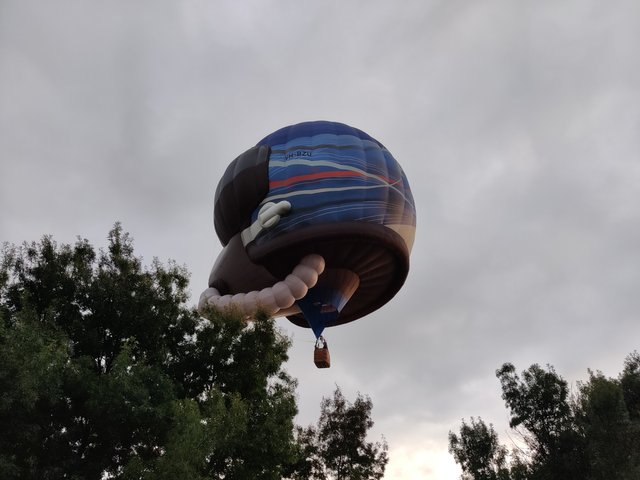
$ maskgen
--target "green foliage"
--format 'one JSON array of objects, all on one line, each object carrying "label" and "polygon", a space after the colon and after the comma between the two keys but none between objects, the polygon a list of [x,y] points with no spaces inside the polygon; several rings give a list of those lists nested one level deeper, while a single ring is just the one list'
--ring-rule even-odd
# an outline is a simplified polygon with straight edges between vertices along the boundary
[{"label": "green foliage", "polygon": [[372,400],[359,394],[353,404],[346,400],[340,389],[336,388],[332,398],[323,398],[321,405],[321,414],[317,425],[298,430],[298,442],[301,453],[301,460],[292,478],[299,479],[324,480],[330,478],[338,480],[377,480],[383,478],[388,458],[386,441],[378,442],[366,442],[367,432],[374,425],[371,418]]},{"label": "green foliage", "polygon": [[463,421],[459,436],[453,433],[449,434],[450,451],[463,470],[462,479],[471,480],[500,478],[509,479],[626,479],[640,479],[640,417],[638,408],[640,403],[640,356],[635,352],[627,357],[623,371],[617,379],[607,378],[601,373],[589,372],[589,381],[578,384],[578,393],[570,398],[567,382],[559,376],[551,366],[544,369],[534,364],[519,376],[511,364],[504,364],[496,373],[502,388],[502,396],[510,412],[510,426],[520,433],[527,448],[522,452],[517,447],[508,452],[506,447],[499,445],[497,435],[480,420],[469,425]]},{"label": "green foliage", "polygon": [[576,447],[581,447],[581,435],[574,430],[573,414],[569,399],[568,383],[556,373],[551,365],[545,370],[535,363],[523,372],[521,378],[516,374],[514,366],[506,363],[496,373],[502,387],[502,396],[511,413],[510,424],[512,428],[524,427],[526,434],[522,436],[529,449],[536,478],[550,478],[583,479],[585,471],[583,457],[576,452]]},{"label": "green foliage", "polygon": [[620,376],[619,380],[627,409],[631,420],[636,421],[640,421],[640,353],[634,352],[626,358],[623,371]]},{"label": "green foliage", "polygon": [[598,479],[612,479],[611,472],[618,472],[618,478],[640,478],[640,421],[631,422],[630,413],[625,402],[624,393],[619,381],[607,378],[601,373],[590,372],[590,377],[588,382],[580,386],[580,392],[579,403],[576,408],[577,422],[582,428],[586,439],[585,456],[588,460],[591,478]]},{"label": "green foliage", "polygon": [[449,451],[455,458],[457,463],[461,465],[464,472],[463,478],[482,480],[496,480],[509,478],[506,466],[507,449],[499,444],[498,437],[492,425],[487,426],[480,418],[476,421],[472,416],[470,425],[463,420],[459,436],[450,432],[449,437]]},{"label": "green foliage", "polygon": [[156,260],[147,268],[134,254],[131,238],[117,224],[109,234],[107,250],[96,252],[86,240],[78,240],[74,246],[56,244],[50,237],[19,247],[4,245],[0,262],[0,470],[3,479],[97,479],[106,478],[139,479],[167,479],[172,478],[279,479],[295,460],[298,446],[294,443],[295,383],[282,369],[290,342],[276,331],[273,321],[262,315],[249,325],[239,316],[212,313],[206,321],[186,305],[188,280],[187,271],[171,262],[165,266]]},{"label": "green foliage", "polygon": [[543,457],[549,456],[558,440],[569,427],[571,411],[568,401],[568,387],[566,381],[559,377],[550,365],[546,371],[536,364],[522,373],[522,380],[515,372],[515,366],[507,363],[495,373],[502,384],[502,397],[511,412],[510,426],[514,428],[523,425],[526,430],[532,434],[530,438],[530,447],[536,450]]}]

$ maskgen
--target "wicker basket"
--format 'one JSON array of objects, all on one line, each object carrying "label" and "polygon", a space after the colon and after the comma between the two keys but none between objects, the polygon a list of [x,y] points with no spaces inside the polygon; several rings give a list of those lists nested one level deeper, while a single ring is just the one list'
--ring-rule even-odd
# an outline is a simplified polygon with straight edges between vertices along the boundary
[{"label": "wicker basket", "polygon": [[317,368],[330,368],[330,356],[328,348],[325,346],[323,347],[315,347],[314,352],[314,362]]}]

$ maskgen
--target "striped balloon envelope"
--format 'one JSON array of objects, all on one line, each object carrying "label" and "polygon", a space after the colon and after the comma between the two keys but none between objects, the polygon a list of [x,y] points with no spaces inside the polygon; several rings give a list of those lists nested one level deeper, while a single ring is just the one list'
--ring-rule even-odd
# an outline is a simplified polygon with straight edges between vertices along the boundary
[{"label": "striped balloon envelope", "polygon": [[399,290],[407,277],[416,224],[416,211],[408,181],[400,165],[382,144],[361,130],[337,122],[317,121],[288,126],[269,135],[231,162],[219,183],[215,194],[214,223],[217,234],[224,247],[211,272],[208,289],[201,295],[200,306],[212,305],[219,308],[237,307],[250,316],[259,307],[274,315],[284,315],[296,325],[310,327],[319,339],[325,328],[356,320],[387,303]]}]

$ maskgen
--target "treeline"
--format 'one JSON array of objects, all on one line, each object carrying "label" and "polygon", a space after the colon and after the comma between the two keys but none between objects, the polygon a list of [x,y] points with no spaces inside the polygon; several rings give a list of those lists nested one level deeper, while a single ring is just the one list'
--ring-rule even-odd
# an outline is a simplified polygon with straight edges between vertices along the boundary
[{"label": "treeline", "polygon": [[540,480],[544,479],[583,480],[640,480],[640,354],[633,352],[625,358],[623,370],[616,378],[608,378],[600,372],[589,371],[589,379],[584,382],[578,382],[576,391],[572,393],[566,381],[550,366],[543,368],[535,364],[518,375],[513,364],[505,363],[496,373],[501,385],[502,396],[509,411],[510,423],[516,442],[511,442],[510,448],[501,443],[492,425],[488,425],[480,418],[471,418],[469,422],[463,421],[458,433],[449,433],[449,450],[463,470],[462,480]]},{"label": "treeline", "polygon": [[346,400],[339,389],[322,401],[318,424],[304,428],[296,426],[296,381],[283,369],[290,343],[266,316],[258,314],[251,324],[236,315],[211,312],[207,321],[187,305],[188,272],[174,263],[163,264],[156,260],[147,267],[134,254],[132,239],[117,224],[109,234],[107,250],[97,251],[84,239],[72,245],[57,245],[50,237],[20,246],[4,245],[0,258],[0,471],[2,479],[134,479],[138,480],[209,479],[380,479],[387,463],[387,443],[366,441],[371,425],[372,400],[359,394],[354,402]]}]

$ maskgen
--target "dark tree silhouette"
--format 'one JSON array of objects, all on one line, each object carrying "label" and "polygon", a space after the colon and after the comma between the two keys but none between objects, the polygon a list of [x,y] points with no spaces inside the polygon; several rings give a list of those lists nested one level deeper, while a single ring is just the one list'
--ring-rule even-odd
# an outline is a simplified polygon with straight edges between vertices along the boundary
[{"label": "dark tree silhouette", "polygon": [[545,369],[535,364],[518,376],[513,365],[506,363],[496,373],[502,388],[502,395],[510,414],[510,426],[521,434],[527,449],[523,451],[513,448],[510,453],[507,448],[499,444],[497,434],[481,420],[462,423],[459,434],[449,433],[449,449],[463,471],[462,478],[466,480],[515,479],[588,479],[628,480],[640,478],[640,356],[635,352],[627,357],[623,371],[617,379],[607,378],[600,372],[589,372],[589,380],[580,384],[574,396],[570,396],[567,382],[550,366]]},{"label": "dark tree silhouette", "polygon": [[367,433],[374,423],[371,418],[372,404],[371,399],[358,394],[353,404],[346,400],[340,389],[336,388],[332,398],[324,398],[321,403],[321,414],[317,425],[298,429],[298,442],[302,453],[301,460],[292,478],[318,480],[329,478],[339,480],[375,480],[383,478],[388,458],[386,441],[374,442],[367,442]]},{"label": "dark tree silhouette", "polygon": [[212,313],[207,322],[186,305],[188,280],[186,271],[170,261],[166,266],[155,260],[147,269],[134,254],[131,238],[117,224],[109,234],[108,249],[98,252],[84,239],[73,245],[58,245],[50,238],[17,247],[4,244],[0,265],[0,470],[3,479],[97,479],[106,478],[165,479],[174,478],[279,479],[295,460],[294,419],[296,412],[295,383],[282,369],[290,342],[275,330],[273,321],[260,314],[250,325],[238,316]]}]

